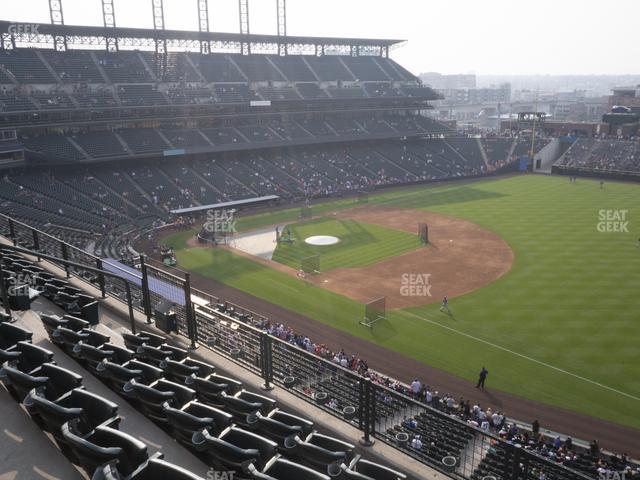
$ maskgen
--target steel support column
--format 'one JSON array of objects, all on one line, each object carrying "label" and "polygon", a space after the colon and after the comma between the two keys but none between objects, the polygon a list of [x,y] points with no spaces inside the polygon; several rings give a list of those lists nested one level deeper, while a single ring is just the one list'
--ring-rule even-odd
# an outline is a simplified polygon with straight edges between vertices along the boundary
[{"label": "steel support column", "polygon": [[[114,0],[102,0],[102,5],[103,23],[104,27],[109,28],[115,28],[116,26],[114,3]],[[105,35],[106,50],[111,52],[118,51],[118,40],[116,36]]]},{"label": "steel support column", "polygon": [[[153,24],[155,30],[164,30],[165,28],[164,15],[163,0],[151,0],[152,4]],[[156,53],[166,54],[166,40],[162,39],[162,40],[155,38]]]},{"label": "steel support column", "polygon": [[184,287],[186,319],[188,334],[190,341],[190,345],[189,349],[193,350],[197,349],[198,336],[196,320],[194,306],[191,297],[191,287],[190,274],[185,272]]},{"label": "steel support column", "polygon": [[143,310],[146,317],[146,324],[152,324],[151,298],[150,300],[149,290],[148,271],[146,266],[144,254],[139,257],[140,268],[142,276],[141,283],[142,290],[142,294]]},{"label": "steel support column", "polygon": [[276,0],[277,16],[277,21],[278,47],[278,54],[281,56],[287,55],[287,38],[286,40],[287,32],[286,9],[286,0]]},{"label": "steel support column", "polygon": [[[197,0],[198,10],[199,32],[209,32],[210,30],[209,17],[208,0]],[[211,48],[208,41],[200,40],[200,49],[201,53],[206,54],[210,53]]]},{"label": "steel support column", "polygon": [[0,292],[3,304],[4,309],[6,314],[11,315],[11,311],[9,301],[8,289],[7,288],[6,281],[4,273],[4,258],[1,252],[0,254]]},{"label": "steel support column", "polygon": [[[240,33],[243,35],[250,35],[249,9],[249,0],[239,0],[239,21]],[[242,54],[246,55],[250,54],[250,41],[241,41],[241,46]]]},{"label": "steel support column", "polygon": [[[51,24],[56,25],[64,25],[64,18],[62,4],[62,0],[49,0],[49,4],[50,16]],[[53,37],[54,43],[54,49],[58,51],[66,51],[67,45],[66,37],[61,35],[56,35]]]},{"label": "steel support column", "polygon": [[261,375],[264,381],[262,388],[268,391],[273,389],[273,364],[272,353],[274,348],[272,338],[267,334],[263,332],[260,338],[260,353]]}]

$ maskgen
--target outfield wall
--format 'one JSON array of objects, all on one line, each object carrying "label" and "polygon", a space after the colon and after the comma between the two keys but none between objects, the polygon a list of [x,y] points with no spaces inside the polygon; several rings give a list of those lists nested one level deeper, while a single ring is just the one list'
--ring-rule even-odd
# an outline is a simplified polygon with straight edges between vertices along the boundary
[{"label": "outfield wall", "polygon": [[591,178],[623,181],[636,182],[640,182],[640,172],[611,171],[607,171],[576,167],[556,166],[555,164],[552,168],[552,174],[555,174],[567,176],[577,176]]}]

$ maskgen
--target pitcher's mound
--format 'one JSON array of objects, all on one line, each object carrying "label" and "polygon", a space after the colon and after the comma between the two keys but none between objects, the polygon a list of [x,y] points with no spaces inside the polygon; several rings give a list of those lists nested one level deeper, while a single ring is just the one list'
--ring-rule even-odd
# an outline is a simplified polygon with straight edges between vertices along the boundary
[{"label": "pitcher's mound", "polygon": [[305,243],[312,245],[319,246],[325,246],[337,244],[339,242],[339,238],[334,236],[319,235],[317,236],[311,236],[305,239]]}]

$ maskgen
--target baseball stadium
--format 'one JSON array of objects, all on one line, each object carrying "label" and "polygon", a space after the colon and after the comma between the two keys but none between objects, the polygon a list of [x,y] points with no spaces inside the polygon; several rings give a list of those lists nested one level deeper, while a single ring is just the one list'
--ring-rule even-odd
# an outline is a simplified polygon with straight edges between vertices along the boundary
[{"label": "baseball stadium", "polygon": [[617,89],[600,122],[564,123],[529,105],[491,131],[465,129],[435,114],[446,98],[392,58],[404,39],[287,36],[287,0],[274,0],[277,35],[250,33],[249,0],[238,0],[238,33],[212,31],[209,18],[216,2],[190,2],[198,30],[166,29],[163,0],[151,0],[154,29],[118,26],[113,0],[100,0],[103,26],[64,24],[62,0],[40,0],[49,10],[50,24],[0,20],[0,401],[0,479],[187,480],[384,480],[452,478],[462,480],[640,480],[640,297],[636,291],[640,281],[640,88]]}]

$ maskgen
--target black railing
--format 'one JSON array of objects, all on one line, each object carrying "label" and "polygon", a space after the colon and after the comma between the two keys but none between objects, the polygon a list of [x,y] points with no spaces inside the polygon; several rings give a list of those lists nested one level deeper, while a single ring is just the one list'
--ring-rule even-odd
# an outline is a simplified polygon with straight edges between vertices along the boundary
[{"label": "black railing", "polygon": [[[108,295],[127,304],[132,328],[135,334],[134,310],[144,313],[150,323],[155,319],[157,307],[169,297],[173,300],[172,309],[177,313],[178,333],[189,339],[194,348],[199,345],[209,348],[262,378],[267,390],[274,384],[281,385],[292,393],[350,424],[362,432],[362,445],[370,445],[376,439],[391,445],[412,457],[455,478],[479,480],[486,477],[508,480],[537,480],[543,472],[547,480],[587,480],[591,477],[517,447],[490,433],[468,424],[457,418],[395,391],[374,383],[357,373],[271,335],[255,326],[264,323],[265,317],[191,287],[189,274],[175,269],[176,274],[148,264],[141,257],[140,268],[134,273],[111,267],[105,271],[102,259],[0,213],[0,235],[12,241],[15,251],[49,261],[64,269],[67,276],[73,276],[99,289],[104,297]],[[163,288],[171,289],[171,294],[163,297]],[[2,270],[2,257],[0,253],[0,274]]]}]

